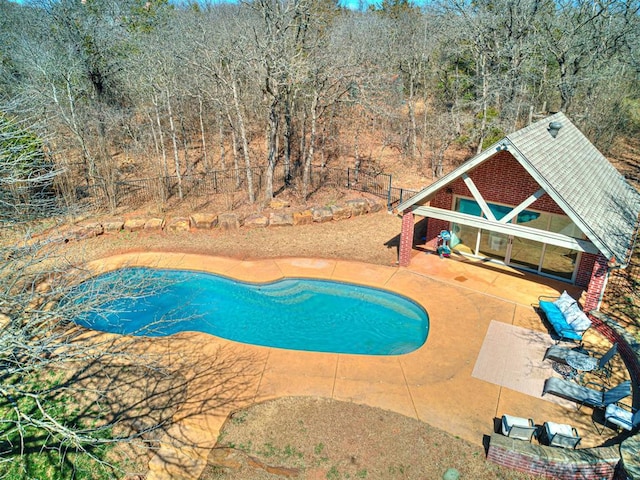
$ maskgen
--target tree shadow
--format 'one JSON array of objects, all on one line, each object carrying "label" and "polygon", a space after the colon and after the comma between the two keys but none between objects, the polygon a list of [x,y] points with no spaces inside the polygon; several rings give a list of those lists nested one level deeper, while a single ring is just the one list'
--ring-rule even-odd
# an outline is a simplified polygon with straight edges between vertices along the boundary
[{"label": "tree shadow", "polygon": [[[60,472],[74,472],[76,458],[71,453],[82,452],[106,468],[116,472],[122,467],[112,462],[106,453],[109,446],[117,445],[123,456],[135,456],[138,468],[146,470],[147,464],[140,464],[158,449],[160,441],[181,444],[192,442],[195,447],[200,439],[176,435],[175,425],[195,419],[202,430],[207,430],[206,417],[226,416],[229,411],[248,405],[256,396],[260,357],[249,350],[229,344],[218,345],[205,334],[183,334],[170,337],[126,337],[87,331],[76,339],[74,347],[83,352],[93,351],[91,358],[83,357],[60,366],[58,373],[42,383],[39,394],[43,411],[52,413],[61,424],[59,436],[52,435],[50,431],[30,427],[3,437],[0,447],[4,457],[21,458],[25,469],[43,463],[43,456],[49,455],[51,464],[58,463]],[[36,419],[44,419],[37,403],[21,404],[23,414]],[[0,397],[0,411],[12,408],[10,398]],[[64,428],[68,428],[69,438],[63,438]],[[174,458],[165,458],[163,462],[174,462]]]}]

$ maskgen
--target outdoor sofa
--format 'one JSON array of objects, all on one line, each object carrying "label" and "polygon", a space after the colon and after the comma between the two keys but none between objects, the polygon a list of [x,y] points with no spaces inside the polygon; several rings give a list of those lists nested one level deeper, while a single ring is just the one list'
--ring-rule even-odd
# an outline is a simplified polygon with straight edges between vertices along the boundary
[{"label": "outdoor sofa", "polygon": [[591,326],[591,321],[582,310],[575,299],[564,291],[560,297],[539,297],[539,307],[544,313],[546,318],[561,341],[562,340],[581,342],[585,331]]}]

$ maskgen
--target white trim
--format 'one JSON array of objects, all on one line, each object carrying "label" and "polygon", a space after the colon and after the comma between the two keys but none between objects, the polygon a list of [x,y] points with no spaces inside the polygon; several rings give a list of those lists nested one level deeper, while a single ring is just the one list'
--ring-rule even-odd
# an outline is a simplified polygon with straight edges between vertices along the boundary
[{"label": "white trim", "polygon": [[510,221],[532,204],[547,192],[542,188],[541,188],[526,199],[519,205],[515,207],[507,214],[498,221],[501,223],[507,223]]},{"label": "white trim", "polygon": [[480,207],[482,211],[488,219],[494,222],[497,221],[493,213],[490,209],[487,203],[471,178],[466,174],[468,173],[464,173],[460,176],[471,193],[473,197]]},{"label": "white trim", "polygon": [[588,253],[597,254],[599,251],[594,244],[587,240],[573,238],[559,233],[551,232],[511,223],[504,224],[476,216],[439,208],[419,206],[412,209],[413,213],[421,216],[434,218],[450,222],[458,223],[504,234],[550,244]]},{"label": "white trim", "polygon": [[[600,310],[608,282],[610,278],[611,269],[607,268],[605,275],[605,279],[603,282],[598,298],[598,302],[597,302],[595,310]],[[590,276],[590,280],[591,282],[591,278]]]}]

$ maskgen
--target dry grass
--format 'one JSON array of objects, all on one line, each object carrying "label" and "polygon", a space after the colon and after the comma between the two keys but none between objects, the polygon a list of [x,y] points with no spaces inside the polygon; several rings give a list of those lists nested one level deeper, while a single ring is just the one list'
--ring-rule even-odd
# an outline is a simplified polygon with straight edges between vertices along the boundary
[{"label": "dry grass", "polygon": [[482,447],[465,442],[415,419],[377,408],[321,398],[295,397],[269,401],[235,413],[225,425],[218,444],[222,450],[212,450],[208,466],[200,480],[272,480],[289,476],[305,479],[441,479],[448,468],[455,468],[463,479],[527,479],[538,478],[502,468],[486,461]]}]

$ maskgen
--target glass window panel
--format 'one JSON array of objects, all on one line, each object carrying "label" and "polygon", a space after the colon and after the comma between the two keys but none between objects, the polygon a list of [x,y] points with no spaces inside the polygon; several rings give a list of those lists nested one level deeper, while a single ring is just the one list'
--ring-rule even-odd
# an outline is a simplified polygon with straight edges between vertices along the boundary
[{"label": "glass window panel", "polygon": [[478,255],[483,255],[494,259],[505,260],[508,244],[508,235],[495,232],[486,231],[482,231],[478,251]]},{"label": "glass window panel", "polygon": [[502,218],[510,212],[513,208],[513,207],[506,206],[494,204],[489,203],[488,205],[495,218],[498,220],[502,219]]},{"label": "glass window panel", "polygon": [[541,271],[547,274],[567,279],[571,279],[574,271],[576,267],[576,263],[578,252],[564,247],[550,245],[546,245]]},{"label": "glass window panel", "polygon": [[549,214],[540,212],[534,212],[525,210],[518,215],[517,219],[517,223],[528,227],[543,230],[547,230],[549,222]]},{"label": "glass window panel", "polygon": [[568,236],[575,238],[583,238],[583,234],[578,227],[574,224],[572,220],[565,216],[553,215],[551,221],[549,228],[551,232],[561,233]]},{"label": "glass window panel", "polygon": [[455,210],[462,213],[475,216],[482,216],[482,213],[480,207],[475,200],[473,200],[462,198],[457,198]]},{"label": "glass window panel", "polygon": [[536,241],[524,238],[513,237],[510,261],[513,264],[517,265],[537,271],[539,266],[542,253],[543,244]]},{"label": "glass window panel", "polygon": [[451,248],[462,253],[475,254],[476,243],[477,243],[478,228],[452,223],[451,230],[452,237],[450,243]]}]

